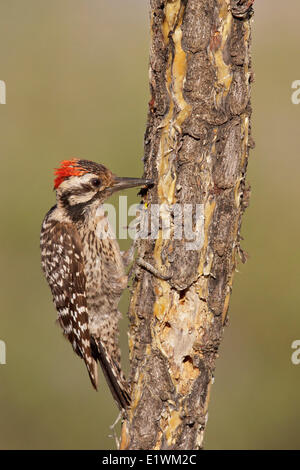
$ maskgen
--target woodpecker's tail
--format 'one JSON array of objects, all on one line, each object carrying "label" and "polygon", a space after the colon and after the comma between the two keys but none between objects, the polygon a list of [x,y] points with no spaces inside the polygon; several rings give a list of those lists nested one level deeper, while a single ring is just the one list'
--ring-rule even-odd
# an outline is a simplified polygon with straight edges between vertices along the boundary
[{"label": "woodpecker's tail", "polygon": [[95,340],[92,336],[91,339],[91,348],[94,359],[99,361],[103,372],[113,397],[121,411],[126,410],[129,406],[131,401],[128,386],[126,380],[121,371],[120,368],[107,353],[105,345],[99,339]]}]

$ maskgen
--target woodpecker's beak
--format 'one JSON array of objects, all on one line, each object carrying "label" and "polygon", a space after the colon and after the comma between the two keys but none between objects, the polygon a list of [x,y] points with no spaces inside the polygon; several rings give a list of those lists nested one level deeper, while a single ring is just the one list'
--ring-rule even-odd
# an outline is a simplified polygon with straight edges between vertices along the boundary
[{"label": "woodpecker's beak", "polygon": [[126,177],[120,177],[114,176],[113,181],[112,187],[111,188],[112,192],[114,192],[125,189],[142,186],[147,186],[152,185],[154,184],[153,180],[149,179],[134,178]]}]

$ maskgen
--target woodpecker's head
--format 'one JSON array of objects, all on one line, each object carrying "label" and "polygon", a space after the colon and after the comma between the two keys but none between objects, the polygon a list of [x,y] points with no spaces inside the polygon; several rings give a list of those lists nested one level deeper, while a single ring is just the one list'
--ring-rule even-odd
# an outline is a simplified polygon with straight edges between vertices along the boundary
[{"label": "woodpecker's head", "polygon": [[54,189],[56,190],[58,204],[68,211],[69,215],[74,219],[78,219],[83,215],[85,210],[93,205],[96,206],[103,202],[111,195],[115,192],[124,189],[141,186],[147,186],[153,183],[152,180],[147,179],[118,177],[103,165],[91,161],[78,159],[74,158],[75,159],[62,161],[60,168],[55,169]]}]

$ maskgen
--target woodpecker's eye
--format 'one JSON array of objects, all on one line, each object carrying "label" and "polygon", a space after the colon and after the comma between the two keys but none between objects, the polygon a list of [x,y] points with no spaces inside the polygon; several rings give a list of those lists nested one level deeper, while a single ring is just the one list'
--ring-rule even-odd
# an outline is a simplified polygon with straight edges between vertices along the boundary
[{"label": "woodpecker's eye", "polygon": [[97,188],[100,187],[101,183],[101,180],[97,178],[93,178],[91,181],[92,185]]}]

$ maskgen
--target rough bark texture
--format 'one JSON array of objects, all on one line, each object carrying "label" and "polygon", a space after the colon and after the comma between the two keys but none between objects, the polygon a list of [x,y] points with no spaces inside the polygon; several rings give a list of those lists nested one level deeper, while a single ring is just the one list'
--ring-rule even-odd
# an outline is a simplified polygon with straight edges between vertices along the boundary
[{"label": "rough bark texture", "polygon": [[[186,239],[173,240],[174,225],[171,224],[171,239],[164,239],[160,228],[157,239],[140,242],[140,255],[164,274],[170,274],[172,279],[165,281],[144,270],[139,270],[135,279],[130,306],[130,340],[132,404],[127,421],[123,424],[121,449],[202,449],[210,392],[218,350],[224,329],[238,254],[242,254],[240,247],[241,216],[247,204],[249,190],[244,186],[249,149],[252,145],[250,134],[250,83],[252,78],[249,47],[251,6],[254,0],[150,0],[151,33],[150,64],[150,84],[151,96],[145,140],[145,176],[154,178],[157,183],[144,198],[149,208],[154,203],[170,205],[176,203],[204,204],[204,242],[201,250],[186,250]],[[167,213],[162,210],[162,222]]]}]

